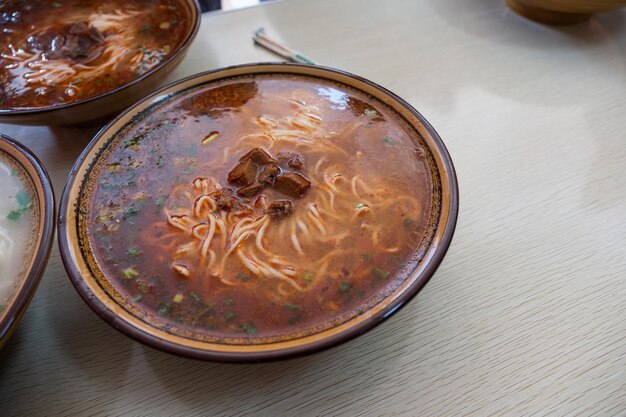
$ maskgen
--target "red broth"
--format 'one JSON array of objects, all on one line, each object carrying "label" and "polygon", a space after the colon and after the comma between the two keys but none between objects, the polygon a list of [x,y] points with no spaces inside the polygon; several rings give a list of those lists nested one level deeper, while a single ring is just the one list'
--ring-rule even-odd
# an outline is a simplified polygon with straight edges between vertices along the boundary
[{"label": "red broth", "polygon": [[0,11],[0,109],[18,109],[43,107],[64,104],[101,94],[128,83],[155,67],[181,44],[184,38],[187,17],[177,1],[171,0],[60,0],[36,2],[15,0],[1,3]]},{"label": "red broth", "polygon": [[[138,119],[111,141],[111,150],[96,163],[91,174],[99,179],[94,188],[86,190],[90,203],[86,231],[97,265],[122,299],[138,316],[178,334],[210,341],[242,340],[247,343],[286,339],[332,327],[367,310],[400,285],[412,269],[416,252],[427,237],[426,227],[433,208],[433,186],[426,149],[416,132],[388,107],[363,94],[339,84],[300,76],[261,75],[220,81],[175,96]],[[255,185],[267,165],[277,165],[280,175],[299,175],[311,184],[304,191],[278,187],[279,179],[267,179],[253,195],[240,195],[246,184],[236,184],[232,173],[242,157]],[[278,200],[292,209],[272,212],[270,205]],[[266,156],[246,159],[248,151],[265,150]]]}]

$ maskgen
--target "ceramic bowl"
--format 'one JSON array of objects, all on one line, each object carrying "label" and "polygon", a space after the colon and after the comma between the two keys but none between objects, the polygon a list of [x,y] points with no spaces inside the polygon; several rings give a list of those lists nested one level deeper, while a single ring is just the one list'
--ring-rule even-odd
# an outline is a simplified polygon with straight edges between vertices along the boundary
[{"label": "ceramic bowl", "polygon": [[574,24],[588,19],[592,14],[614,10],[626,6],[626,0],[507,0],[507,2],[512,9],[518,13],[530,19],[549,24]]},{"label": "ceramic bowl", "polygon": [[[212,360],[237,362],[271,360],[306,354],[338,344],[359,335],[383,321],[412,299],[431,277],[444,257],[453,236],[458,212],[458,194],[456,177],[451,159],[440,137],[424,118],[406,102],[386,89],[360,77],[336,69],[298,64],[262,63],[235,66],[196,75],[166,86],[128,109],[100,131],[84,151],[76,163],[64,189],[58,221],[58,235],[62,258],[71,281],[86,303],[109,324],[137,340],[162,350],[189,357]],[[101,268],[95,258],[86,230],[89,217],[90,197],[100,174],[91,174],[100,170],[112,151],[120,146],[126,146],[118,134],[139,123],[153,110],[167,104],[178,96],[217,81],[236,81],[249,77],[274,75],[302,76],[336,84],[363,93],[397,114],[414,133],[423,149],[427,150],[427,163],[433,186],[432,208],[428,216],[425,236],[412,253],[418,263],[405,267],[397,284],[375,302],[357,310],[353,315],[343,320],[334,321],[327,327],[288,339],[270,338],[250,344],[238,339],[232,342],[221,339],[207,339],[154,321],[141,313],[134,301],[115,290],[115,285]]]},{"label": "ceramic bowl", "polygon": [[16,281],[15,292],[6,303],[3,301],[2,311],[0,311],[0,347],[6,343],[29,304],[41,279],[48,260],[53,240],[55,221],[55,206],[53,190],[48,176],[40,161],[25,147],[9,137],[0,134],[0,157],[4,163],[10,166],[32,192],[32,207],[35,212],[33,237],[28,245],[29,253],[24,260],[24,266]]},{"label": "ceramic bowl", "polygon": [[176,0],[179,7],[183,9],[188,17],[184,39],[176,50],[172,51],[167,58],[141,76],[128,83],[98,95],[62,105],[25,109],[0,109],[0,122],[27,125],[79,125],[91,121],[104,120],[132,104],[158,87],[167,76],[178,66],[185,56],[197,33],[201,22],[201,11],[197,0]]}]

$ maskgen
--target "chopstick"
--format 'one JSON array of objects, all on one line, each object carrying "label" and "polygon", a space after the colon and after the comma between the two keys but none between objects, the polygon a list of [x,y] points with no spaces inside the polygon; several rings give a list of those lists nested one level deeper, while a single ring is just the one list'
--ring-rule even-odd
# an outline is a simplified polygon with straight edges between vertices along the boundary
[{"label": "chopstick", "polygon": [[314,65],[316,64],[314,61],[299,52],[294,50],[279,42],[267,36],[264,28],[259,28],[254,32],[253,37],[255,44],[259,45],[290,61]]}]

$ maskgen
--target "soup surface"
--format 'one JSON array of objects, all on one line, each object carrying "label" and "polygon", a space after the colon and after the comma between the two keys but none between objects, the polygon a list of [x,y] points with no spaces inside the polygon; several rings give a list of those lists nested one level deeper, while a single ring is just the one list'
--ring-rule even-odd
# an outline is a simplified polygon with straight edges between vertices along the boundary
[{"label": "soup surface", "polygon": [[176,0],[58,0],[37,2],[33,1],[9,0],[0,4],[0,109],[18,109],[59,105],[98,95],[123,85],[142,75],[157,65],[179,46],[185,35],[185,16]]},{"label": "soup surface", "polygon": [[15,163],[13,159],[2,151],[0,151],[0,210],[0,316],[10,302],[23,278],[23,274],[32,257],[31,248],[35,236],[37,213],[37,209],[34,203],[34,192],[31,185],[21,167]]},{"label": "soup surface", "polygon": [[102,151],[90,174],[97,182],[82,187],[89,205],[81,227],[85,231],[102,281],[113,285],[113,291],[134,314],[178,334],[203,340],[254,343],[286,339],[327,329],[367,310],[400,285],[414,268],[421,246],[427,245],[429,217],[433,211],[433,182],[426,148],[416,132],[382,103],[340,84],[302,76],[260,75],[224,80],[198,87],[170,98],[132,122]]}]

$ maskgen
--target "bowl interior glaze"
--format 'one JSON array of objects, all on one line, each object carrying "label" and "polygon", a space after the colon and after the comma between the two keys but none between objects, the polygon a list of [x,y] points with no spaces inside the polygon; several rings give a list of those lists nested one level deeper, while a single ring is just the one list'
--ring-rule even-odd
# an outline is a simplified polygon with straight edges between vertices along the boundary
[{"label": "bowl interior glaze", "polygon": [[[269,63],[236,66],[200,74],[180,81],[163,88],[140,102],[114,120],[99,133],[85,150],[77,162],[67,183],[63,194],[59,218],[59,241],[63,260],[71,280],[85,301],[103,318],[117,329],[140,341],[169,352],[196,358],[226,361],[253,361],[277,359],[303,354],[329,347],[354,337],[381,322],[411,299],[426,283],[435,271],[446,252],[454,231],[458,209],[458,191],[453,165],[442,141],[425,119],[407,103],[389,91],[363,78],[337,70],[323,67],[294,64],[275,64]],[[369,95],[395,111],[417,134],[429,153],[427,158],[433,180],[434,210],[429,222],[426,242],[414,252],[418,258],[414,269],[405,271],[404,280],[388,294],[359,314],[312,334],[302,334],[287,340],[269,340],[262,343],[220,342],[173,331],[138,314],[133,305],[120,296],[95,261],[89,245],[85,226],[89,203],[88,197],[97,178],[90,177],[99,160],[108,154],[117,134],[148,113],[155,107],[163,104],[176,95],[203,84],[225,79],[254,76],[259,74],[298,75],[333,81]]]}]

